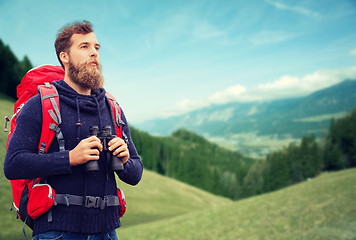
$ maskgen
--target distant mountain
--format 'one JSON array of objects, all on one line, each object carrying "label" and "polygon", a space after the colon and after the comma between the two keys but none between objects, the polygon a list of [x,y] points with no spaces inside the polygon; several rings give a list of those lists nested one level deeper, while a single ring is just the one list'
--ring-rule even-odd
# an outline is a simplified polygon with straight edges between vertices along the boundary
[{"label": "distant mountain", "polygon": [[[253,135],[254,141],[256,137],[263,137],[267,136],[274,139],[299,139],[303,136],[313,134],[319,137],[323,135],[328,130],[331,118],[336,118],[341,117],[356,107],[356,80],[346,80],[340,83],[313,93],[304,97],[274,100],[268,101],[244,102],[235,102],[219,105],[214,105],[193,111],[183,115],[160,119],[155,119],[136,125],[136,127],[152,134],[163,135],[168,135],[178,128],[184,128],[209,138],[220,138],[220,142],[234,141],[237,143],[245,142],[246,134]],[[232,149],[239,150],[240,147],[233,146]]]},{"label": "distant mountain", "polygon": [[223,136],[241,133],[253,132],[259,135],[287,135],[299,138],[312,132],[317,135],[321,134],[323,130],[327,129],[331,118],[350,111],[356,107],[356,80],[346,80],[341,83],[313,93],[305,97],[258,102],[236,102],[219,105],[215,105],[193,111],[183,115],[160,119],[154,119],[135,126],[152,134],[167,135],[179,128],[185,128],[199,134],[213,136]]}]

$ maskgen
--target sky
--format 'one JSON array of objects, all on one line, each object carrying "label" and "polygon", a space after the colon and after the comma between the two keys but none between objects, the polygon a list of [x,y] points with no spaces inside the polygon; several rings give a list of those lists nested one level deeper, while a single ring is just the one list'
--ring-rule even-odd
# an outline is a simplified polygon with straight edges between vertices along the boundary
[{"label": "sky", "polygon": [[59,65],[54,48],[54,41],[60,28],[75,21],[88,20],[93,24],[95,33],[101,46],[100,55],[104,78],[104,87],[116,97],[131,124],[140,123],[150,119],[181,114],[214,104],[221,104],[233,101],[256,101],[307,95],[317,90],[330,86],[346,79],[356,79],[356,0],[350,0],[209,0],[149,0],[85,1],[65,0],[61,1],[35,0],[0,0],[0,39],[9,46],[20,60],[27,55],[34,66],[45,64]]}]

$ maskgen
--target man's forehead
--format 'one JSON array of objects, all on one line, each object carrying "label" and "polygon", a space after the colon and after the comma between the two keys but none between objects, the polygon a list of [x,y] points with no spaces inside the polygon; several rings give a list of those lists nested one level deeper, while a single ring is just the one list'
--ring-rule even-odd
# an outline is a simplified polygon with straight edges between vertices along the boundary
[{"label": "man's forehead", "polygon": [[95,32],[90,32],[92,33],[82,34],[73,34],[71,38],[72,43],[75,45],[83,43],[86,43],[99,44],[95,34],[93,33]]}]

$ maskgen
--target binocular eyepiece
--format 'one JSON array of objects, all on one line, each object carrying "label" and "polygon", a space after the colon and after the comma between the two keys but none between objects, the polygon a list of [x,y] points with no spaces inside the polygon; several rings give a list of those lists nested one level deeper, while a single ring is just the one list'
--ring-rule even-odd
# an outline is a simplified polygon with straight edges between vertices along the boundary
[{"label": "binocular eyepiece", "polygon": [[[110,167],[112,171],[122,170],[124,169],[123,164],[120,158],[112,153],[109,149],[108,143],[113,139],[117,137],[116,135],[112,135],[112,133],[111,126],[104,126],[101,132],[99,132],[99,127],[97,126],[93,126],[89,128],[90,136],[97,136],[101,141],[103,145],[103,150],[105,154],[109,152],[110,158],[110,162],[109,160]],[[85,171],[95,171],[99,170],[99,166],[98,161],[88,161],[85,165]]]}]

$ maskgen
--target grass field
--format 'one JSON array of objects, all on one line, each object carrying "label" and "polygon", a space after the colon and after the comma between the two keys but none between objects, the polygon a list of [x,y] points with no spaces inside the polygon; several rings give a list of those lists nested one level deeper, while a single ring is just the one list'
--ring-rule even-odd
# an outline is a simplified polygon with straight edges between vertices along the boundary
[{"label": "grass field", "polygon": [[118,230],[119,239],[239,239],[307,239],[314,240],[356,239],[356,168],[333,173],[325,173],[315,179],[271,193],[227,204],[223,204],[218,208],[194,211],[178,217],[128,227]]},{"label": "grass field", "polygon": [[133,225],[162,220],[164,221],[168,219],[195,211],[210,209],[216,209],[223,205],[231,203],[233,201],[226,198],[216,196],[196,188],[172,179],[167,178],[150,171],[144,170],[143,178],[137,186],[132,186],[125,184],[119,182],[119,187],[124,190],[127,200],[127,211],[125,215],[122,219],[123,229]]},{"label": "grass field", "polygon": [[324,120],[330,121],[330,119],[335,118],[333,119],[338,119],[344,117],[349,113],[346,112],[342,112],[338,113],[332,114],[327,114],[316,116],[306,118],[298,119],[293,120],[296,122],[313,122],[326,121]]},{"label": "grass field", "polygon": [[301,139],[291,138],[293,137],[280,139],[273,136],[268,135],[264,136],[258,136],[256,133],[251,132],[247,133],[235,134],[228,137],[213,137],[209,136],[210,141],[216,142],[219,146],[226,148],[230,150],[239,152],[243,155],[258,159],[264,158],[267,154],[281,149],[286,146],[287,146],[291,143],[299,143]]}]

